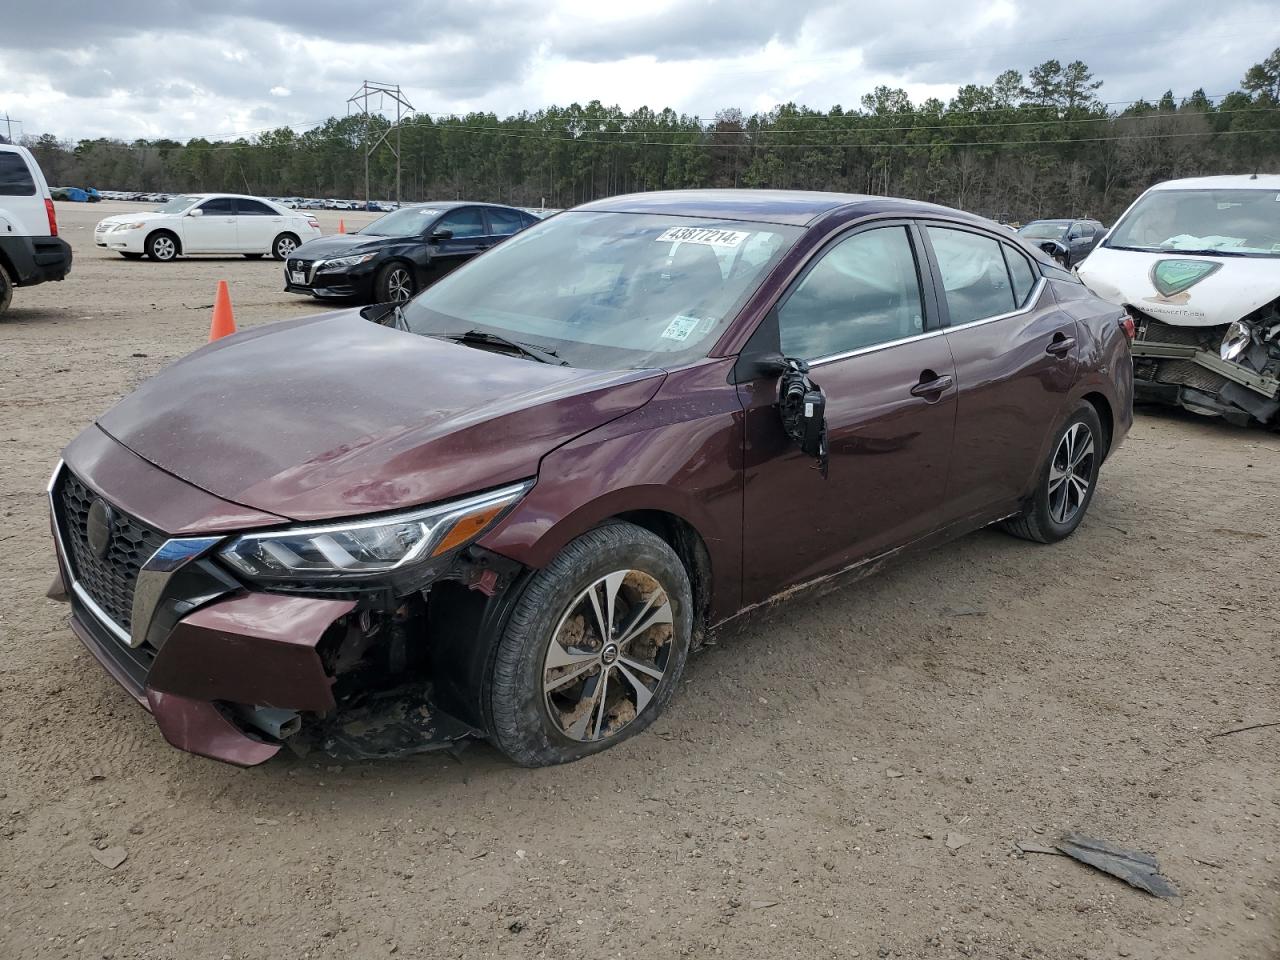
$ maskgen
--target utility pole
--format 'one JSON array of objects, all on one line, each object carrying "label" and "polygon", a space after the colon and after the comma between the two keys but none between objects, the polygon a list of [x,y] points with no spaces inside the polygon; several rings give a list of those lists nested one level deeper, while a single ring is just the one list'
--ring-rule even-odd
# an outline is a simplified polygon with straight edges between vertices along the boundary
[{"label": "utility pole", "polygon": [[[400,129],[403,120],[412,114],[414,108],[403,94],[401,86],[365,80],[361,87],[348,101],[348,116],[354,106],[363,117],[364,129],[364,198],[367,206],[370,200],[369,187],[369,160],[374,151],[386,140],[391,131],[395,130],[395,142],[387,144],[396,158],[396,204],[401,203],[401,154]],[[376,141],[370,143],[370,101],[377,97],[377,110],[382,111],[388,97],[395,103],[395,122],[380,134]]]},{"label": "utility pole", "polygon": [[4,118],[6,126],[6,132],[5,141],[9,143],[13,143],[12,132],[12,123],[16,122],[21,124],[21,121],[14,121],[6,111]]}]

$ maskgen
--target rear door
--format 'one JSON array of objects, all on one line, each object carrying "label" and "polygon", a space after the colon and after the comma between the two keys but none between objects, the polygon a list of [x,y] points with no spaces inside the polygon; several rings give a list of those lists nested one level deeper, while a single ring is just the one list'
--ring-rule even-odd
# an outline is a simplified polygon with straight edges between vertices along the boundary
[{"label": "rear door", "polygon": [[204,201],[197,207],[202,213],[198,216],[191,216],[191,211],[181,218],[183,252],[187,254],[202,253],[238,252],[237,225],[235,199],[230,197],[215,197]]},{"label": "rear door", "polygon": [[0,145],[0,222],[0,230],[10,235],[34,236],[39,237],[50,235],[48,212],[45,203],[47,187],[33,157],[25,150],[14,146]]},{"label": "rear door", "polygon": [[483,208],[488,224],[488,234],[486,246],[491,246],[516,233],[525,228],[528,222],[525,215],[519,211],[498,207]]},{"label": "rear door", "polygon": [[745,410],[744,507],[744,603],[758,602],[782,589],[838,570],[919,537],[937,525],[946,484],[956,409],[953,362],[932,303],[932,290],[918,233],[908,222],[864,226],[831,242],[809,265],[754,336],[745,353],[753,355],[775,351],[811,362],[811,378],[825,391],[829,455],[828,477],[784,434],[777,408],[777,377],[768,376],[738,386]]},{"label": "rear door", "polygon": [[929,243],[959,389],[954,448],[946,496],[949,521],[989,516],[1014,508],[1038,475],[1049,438],[1061,420],[1077,368],[1076,322],[1061,310],[1033,262],[1012,244],[969,226],[929,224],[924,231]]},{"label": "rear door", "polygon": [[237,220],[237,247],[241,253],[270,253],[275,237],[286,229],[286,218],[280,213],[261,201],[247,198],[236,198]]}]

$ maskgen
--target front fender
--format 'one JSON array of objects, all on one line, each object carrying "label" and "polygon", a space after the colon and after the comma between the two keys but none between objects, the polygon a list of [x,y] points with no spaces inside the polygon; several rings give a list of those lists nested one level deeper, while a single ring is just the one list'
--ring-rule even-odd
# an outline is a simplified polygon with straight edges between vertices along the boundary
[{"label": "front fender", "polygon": [[656,511],[684,521],[696,531],[707,548],[711,569],[711,618],[713,623],[736,612],[741,598],[742,407],[727,377],[733,359],[709,360],[698,366],[670,374],[654,398],[644,406],[546,455],[539,466],[538,482],[513,513],[479,543],[482,547],[535,569],[547,565],[571,540],[608,519],[639,511]]}]

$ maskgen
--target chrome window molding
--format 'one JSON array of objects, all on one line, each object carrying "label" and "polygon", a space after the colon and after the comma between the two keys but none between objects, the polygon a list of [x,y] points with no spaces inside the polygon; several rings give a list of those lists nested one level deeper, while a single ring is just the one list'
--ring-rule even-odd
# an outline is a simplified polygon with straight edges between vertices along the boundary
[{"label": "chrome window molding", "polygon": [[928,339],[956,331],[968,329],[1027,314],[1034,310],[1040,299],[1047,284],[1047,279],[1041,276],[1022,307],[1013,311],[952,326],[950,325],[910,336],[809,360],[808,365],[812,368],[854,357],[873,353],[900,345]]}]

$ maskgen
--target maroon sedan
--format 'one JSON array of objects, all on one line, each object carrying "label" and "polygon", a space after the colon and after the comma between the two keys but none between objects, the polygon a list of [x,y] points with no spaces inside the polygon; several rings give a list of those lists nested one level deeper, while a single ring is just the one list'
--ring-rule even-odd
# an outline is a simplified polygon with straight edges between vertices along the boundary
[{"label": "maroon sedan", "polygon": [[386,756],[483,736],[521,765],[560,763],[605,749],[650,725],[674,695],[689,652],[717,627],[773,599],[996,522],[1020,537],[1048,543],[1071,535],[1088,509],[1102,463],[1131,426],[1131,367],[1126,316],[1002,228],[947,208],[893,199],[796,192],[700,191],[625,196],[592,203],[542,222],[471,262],[402,307],[386,305],[272,324],[219,341],[172,365],[71,442],[48,487],[61,577],[50,593],[70,600],[73,630],[179,748],[241,764],[261,763],[286,743],[352,757]]}]

